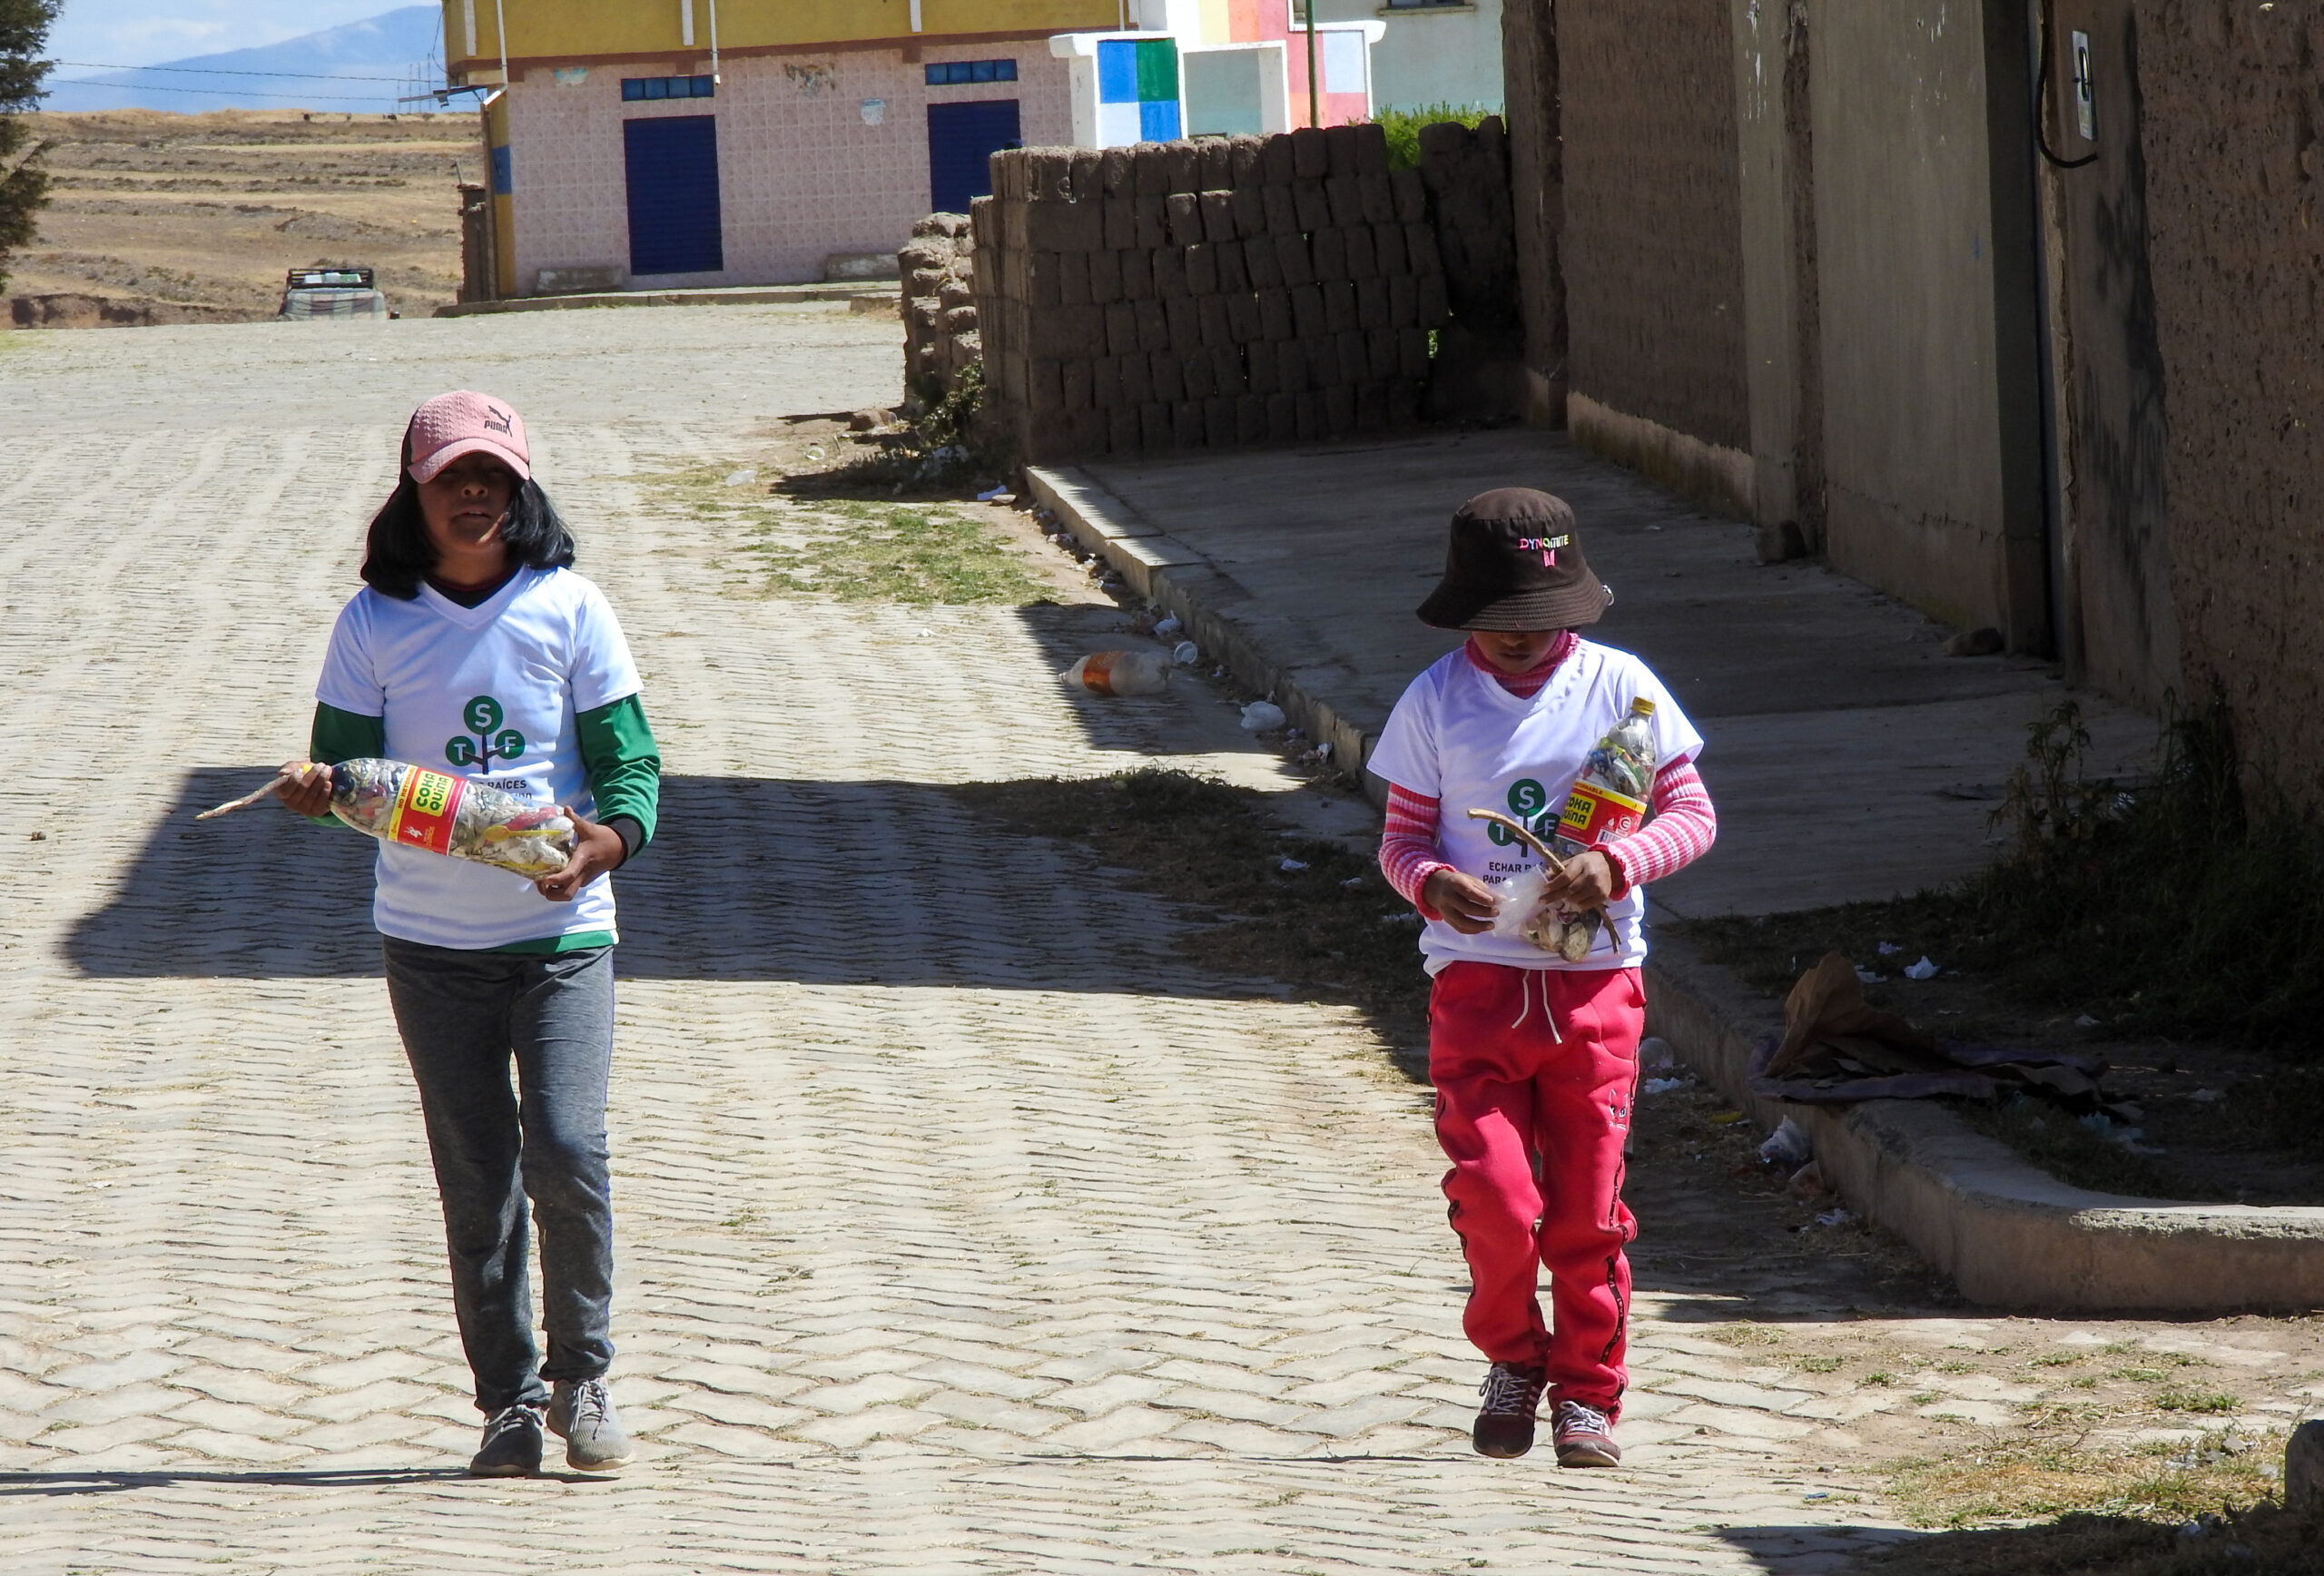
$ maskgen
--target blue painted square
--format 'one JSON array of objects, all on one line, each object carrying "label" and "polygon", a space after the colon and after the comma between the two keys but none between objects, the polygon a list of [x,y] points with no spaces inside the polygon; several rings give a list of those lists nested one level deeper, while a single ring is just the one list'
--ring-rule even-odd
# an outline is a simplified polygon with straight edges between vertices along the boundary
[{"label": "blue painted square", "polygon": [[1097,45],[1098,98],[1101,103],[1129,103],[1138,102],[1136,42],[1129,40],[1100,40]]},{"label": "blue painted square", "polygon": [[1179,106],[1175,100],[1145,102],[1139,105],[1141,139],[1149,142],[1166,142],[1177,139],[1180,133]]},{"label": "blue painted square", "polygon": [[512,195],[513,190],[512,149],[504,145],[490,148],[489,153],[491,192],[496,195]]}]

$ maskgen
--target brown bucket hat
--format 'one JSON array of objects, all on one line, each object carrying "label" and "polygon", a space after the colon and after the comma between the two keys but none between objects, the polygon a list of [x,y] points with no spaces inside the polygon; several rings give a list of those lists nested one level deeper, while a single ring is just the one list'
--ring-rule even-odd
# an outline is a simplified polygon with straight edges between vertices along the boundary
[{"label": "brown bucket hat", "polygon": [[1554,496],[1531,488],[1498,488],[1477,495],[1463,504],[1452,521],[1445,571],[1439,586],[1419,607],[1418,617],[1434,627],[1512,631],[1561,629],[1596,623],[1612,596],[1585,562],[1571,507]]}]

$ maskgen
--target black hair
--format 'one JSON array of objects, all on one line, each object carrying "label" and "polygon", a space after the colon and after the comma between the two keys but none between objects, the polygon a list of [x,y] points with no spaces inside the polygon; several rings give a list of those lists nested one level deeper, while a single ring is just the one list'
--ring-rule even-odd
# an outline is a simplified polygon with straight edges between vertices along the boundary
[{"label": "black hair", "polygon": [[[435,567],[438,555],[426,527],[418,485],[409,476],[410,441],[407,433],[397,487],[369,522],[360,577],[384,595],[404,601],[417,597],[421,580]],[[537,481],[527,478],[517,485],[499,532],[513,565],[537,569],[567,566],[574,563],[576,544],[570,530]]]}]

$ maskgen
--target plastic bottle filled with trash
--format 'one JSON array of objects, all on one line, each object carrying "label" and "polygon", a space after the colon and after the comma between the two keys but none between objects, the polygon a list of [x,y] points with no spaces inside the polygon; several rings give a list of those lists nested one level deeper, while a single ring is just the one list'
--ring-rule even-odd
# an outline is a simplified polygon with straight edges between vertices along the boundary
[{"label": "plastic bottle filled with trash", "polygon": [[1079,659],[1061,675],[1067,684],[1092,694],[1105,695],[1144,695],[1162,694],[1167,689],[1171,660],[1164,655],[1141,651],[1109,651],[1092,654]]},{"label": "plastic bottle filled with trash", "polygon": [[[1637,696],[1628,714],[1594,745],[1563,809],[1552,844],[1561,858],[1570,858],[1635,832],[1646,820],[1657,763],[1657,752],[1653,731],[1654,701]],[[1603,913],[1594,910],[1571,916],[1567,923],[1584,926],[1592,946],[1603,923]]]},{"label": "plastic bottle filled with trash", "polygon": [[[477,781],[405,763],[365,758],[332,764],[330,813],[347,825],[385,842],[493,865],[535,880],[562,872],[576,848],[575,824],[560,806],[539,804]],[[281,792],[306,763],[300,762],[253,793],[202,813],[195,819],[211,820]]]}]

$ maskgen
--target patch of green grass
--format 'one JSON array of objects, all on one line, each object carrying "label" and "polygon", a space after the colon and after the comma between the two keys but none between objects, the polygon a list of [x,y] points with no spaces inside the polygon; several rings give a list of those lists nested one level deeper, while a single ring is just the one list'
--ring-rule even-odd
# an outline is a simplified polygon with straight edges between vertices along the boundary
[{"label": "patch of green grass", "polygon": [[836,501],[809,516],[760,521],[753,527],[753,554],[765,568],[771,592],[828,596],[842,602],[881,602],[911,605],[1025,605],[1046,599],[1044,588],[997,536],[975,519],[941,507],[881,507]]},{"label": "patch of green grass", "polygon": [[1843,1364],[1843,1359],[1837,1356],[1809,1356],[1799,1360],[1796,1365],[1804,1372],[1817,1374],[1826,1374],[1837,1371]]},{"label": "patch of green grass", "polygon": [[2232,1454],[2165,1445],[2161,1452],[2094,1443],[2083,1419],[2035,1419],[2036,1426],[1978,1439],[1945,1454],[1903,1463],[1892,1470],[1891,1492],[1908,1523],[1925,1527],[1960,1527],[2082,1512],[2175,1524],[2226,1505],[2248,1506],[2264,1500],[2273,1488],[2262,1467],[2270,1453],[2257,1448]]},{"label": "patch of green grass", "polygon": [[2231,1394],[2191,1388],[2175,1388],[2160,1392],[2153,1396],[2152,1403],[2158,1410],[2207,1415],[2224,1414],[2237,1410],[2238,1401]]}]

